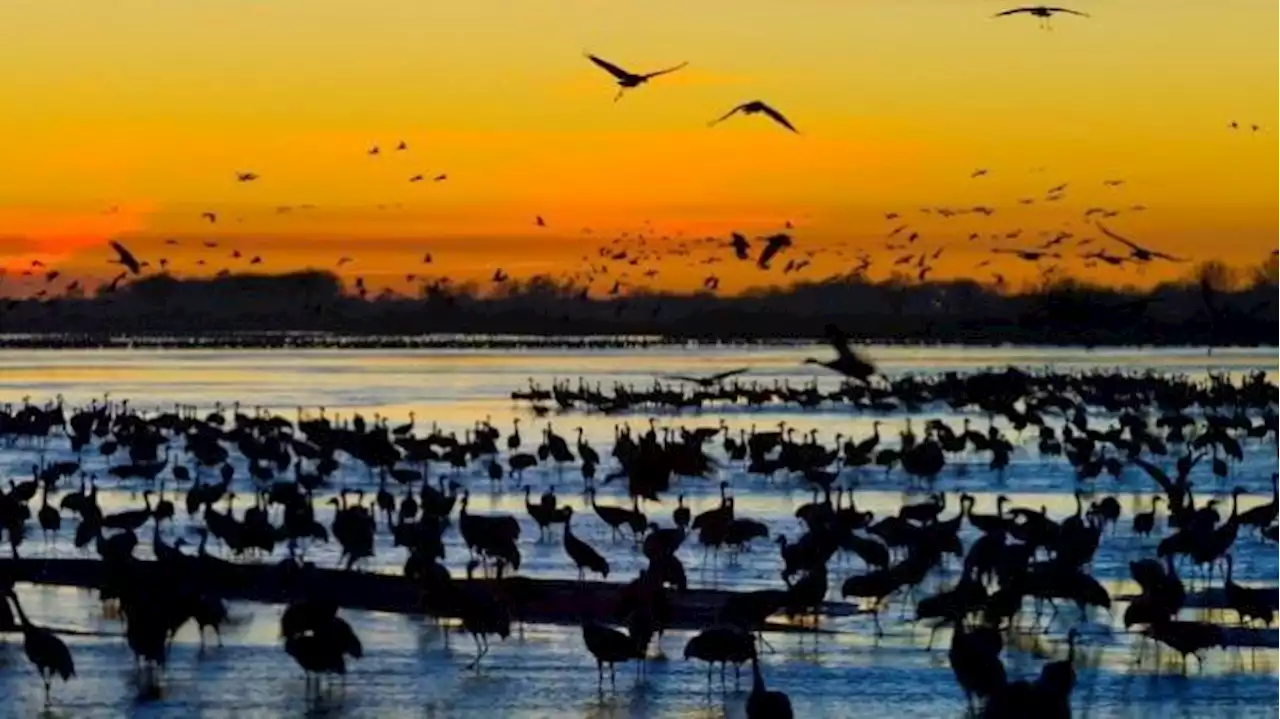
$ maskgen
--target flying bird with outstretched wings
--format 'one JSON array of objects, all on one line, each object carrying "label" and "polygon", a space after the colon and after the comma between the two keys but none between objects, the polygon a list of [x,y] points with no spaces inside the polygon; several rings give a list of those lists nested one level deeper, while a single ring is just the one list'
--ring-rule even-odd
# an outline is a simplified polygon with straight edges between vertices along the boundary
[{"label": "flying bird with outstretched wings", "polygon": [[877,368],[872,361],[853,350],[850,346],[848,337],[834,324],[827,324],[824,329],[824,335],[837,354],[836,360],[822,361],[812,358],[807,358],[803,363],[820,365],[853,379],[865,382],[877,372]]},{"label": "flying bird with outstretched wings", "polygon": [[677,71],[687,66],[688,62],[683,62],[677,65],[654,72],[639,74],[632,73],[593,54],[584,53],[585,57],[597,66],[603,69],[615,78],[620,89],[614,98],[614,102],[620,100],[626,90],[638,87],[654,78]]},{"label": "flying bird with outstretched wings", "polygon": [[691,383],[703,388],[711,388],[721,383],[727,379],[747,373],[749,369],[745,367],[702,377],[681,375],[676,375],[664,376],[663,378],[671,381],[675,381]]},{"label": "flying bird with outstretched wings", "polygon": [[236,178],[238,182],[250,182],[259,179],[259,175],[252,172],[236,172]]},{"label": "flying bird with outstretched wings", "polygon": [[1026,6],[1006,10],[995,14],[993,17],[1003,17],[1021,14],[1029,15],[1040,19],[1042,28],[1047,28],[1053,15],[1061,13],[1079,16],[1088,18],[1089,14],[1067,8],[1052,6]]},{"label": "flying bird with outstretched wings", "polygon": [[114,264],[119,264],[126,268],[134,275],[140,274],[141,269],[141,265],[132,253],[119,242],[113,240],[108,243],[111,248],[117,253],[118,259],[110,261]]},{"label": "flying bird with outstretched wings", "polygon": [[764,238],[765,246],[757,260],[757,266],[762,269],[770,269],[769,264],[773,257],[786,248],[791,246],[793,242],[791,237],[784,233],[779,233]]},{"label": "flying bird with outstretched wings", "polygon": [[1108,229],[1099,222],[1094,223],[1104,235],[1130,248],[1130,257],[1133,261],[1146,262],[1156,259],[1161,259],[1173,262],[1185,262],[1185,259],[1175,257],[1162,252],[1150,250],[1142,247]]},{"label": "flying bird with outstretched wings", "polygon": [[728,246],[733,249],[738,260],[750,260],[750,241],[740,233],[734,232],[731,235],[731,241]]},{"label": "flying bird with outstretched wings", "polygon": [[785,116],[775,109],[760,100],[755,100],[738,105],[720,117],[710,122],[708,126],[714,126],[738,113],[746,115],[763,114],[782,126],[794,133],[799,134],[799,132]]}]

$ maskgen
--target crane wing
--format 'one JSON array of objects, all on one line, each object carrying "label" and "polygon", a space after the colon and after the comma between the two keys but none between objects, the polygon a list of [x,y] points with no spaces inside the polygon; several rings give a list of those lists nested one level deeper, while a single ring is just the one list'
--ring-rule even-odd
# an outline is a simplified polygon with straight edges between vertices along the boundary
[{"label": "crane wing", "polygon": [[1089,17],[1089,15],[1083,12],[1061,7],[1051,7],[1042,8],[1051,13],[1055,12],[1071,14],[1084,17]]},{"label": "crane wing", "polygon": [[743,374],[749,371],[746,367],[719,373],[705,378],[713,382],[719,382],[729,378]]},{"label": "crane wing", "polygon": [[1094,223],[1102,233],[1108,237],[1127,246],[1131,249],[1142,252],[1146,252],[1147,250],[1115,233],[1104,226],[1099,222]]},{"label": "crane wing", "polygon": [[649,79],[674,72],[684,68],[688,65],[687,61],[668,68],[643,75],[644,79]]},{"label": "crane wing", "polygon": [[799,134],[797,129],[779,112],[768,105],[761,103],[761,111],[778,123],[795,133]]},{"label": "crane wing", "polygon": [[709,126],[713,126],[727,119],[742,110],[747,105],[743,104],[735,107],[723,115],[709,123]]},{"label": "crane wing", "polygon": [[127,248],[117,241],[109,241],[109,245],[115,250],[119,257],[119,262],[134,274],[140,273],[140,264]]},{"label": "crane wing", "polygon": [[1035,8],[1027,7],[1021,7],[1003,11],[995,14],[993,17],[1007,16],[1022,13],[1029,13],[1034,12]]},{"label": "crane wing", "polygon": [[665,375],[663,378],[669,381],[685,382],[693,384],[697,384],[701,382],[701,378],[681,375]]},{"label": "crane wing", "polygon": [[824,328],[824,334],[835,351],[842,357],[854,356],[848,344],[848,337],[835,324],[827,324]]},{"label": "crane wing", "polygon": [[603,69],[619,80],[630,78],[635,76],[625,70],[607,61],[589,53],[584,56],[599,67]]}]

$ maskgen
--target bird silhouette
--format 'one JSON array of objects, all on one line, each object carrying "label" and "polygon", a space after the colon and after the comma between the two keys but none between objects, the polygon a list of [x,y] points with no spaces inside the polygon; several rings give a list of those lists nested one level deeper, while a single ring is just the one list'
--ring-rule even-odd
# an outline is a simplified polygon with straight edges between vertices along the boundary
[{"label": "bird silhouette", "polygon": [[665,379],[673,381],[687,382],[698,386],[705,389],[709,389],[718,385],[727,379],[747,373],[749,369],[744,367],[715,374],[703,377],[684,375],[674,375],[664,376]]},{"label": "bird silhouette", "polygon": [[746,115],[758,114],[762,113],[774,121],[794,133],[799,134],[798,130],[793,126],[789,120],[778,111],[760,100],[755,100],[738,105],[720,117],[710,122],[708,126],[714,126],[740,112]]},{"label": "bird silhouette", "polygon": [[834,324],[827,324],[824,329],[824,334],[837,354],[837,359],[824,362],[813,358],[807,358],[804,363],[821,365],[846,376],[864,382],[877,372],[877,368],[871,361],[853,350],[849,345],[849,338]]},{"label": "bird silhouette", "polygon": [[397,151],[404,151],[408,149],[408,145],[407,145],[406,141],[400,140],[396,148]]},{"label": "bird silhouette", "polygon": [[236,178],[238,182],[250,182],[259,179],[259,175],[252,172],[236,172]]},{"label": "bird silhouette", "polygon": [[783,232],[764,238],[766,244],[757,261],[757,265],[762,269],[769,269],[769,262],[780,252],[793,244],[791,237]]},{"label": "bird silhouette", "polygon": [[1146,249],[1115,233],[1096,221],[1095,225],[1104,235],[1128,247],[1131,253],[1131,259],[1138,262],[1146,262],[1156,259],[1162,259],[1173,262],[1184,262],[1185,260],[1160,252]]},{"label": "bird silhouette", "polygon": [[739,233],[735,232],[731,234],[732,240],[728,245],[734,249],[736,257],[740,260],[746,260],[750,259],[750,243],[746,237]]},{"label": "bird silhouette", "polygon": [[1007,10],[997,13],[992,17],[999,17],[1010,16],[1018,14],[1025,14],[1040,18],[1043,27],[1048,28],[1050,20],[1054,14],[1062,13],[1075,15],[1083,17],[1090,17],[1085,13],[1067,8],[1052,6],[1027,6]]},{"label": "bird silhouette", "polygon": [[433,182],[439,182],[444,181],[448,179],[448,174],[439,174],[433,178]]},{"label": "bird silhouette", "polygon": [[975,170],[971,173],[970,178],[972,179],[984,176],[988,174],[988,169],[984,168],[980,168]]},{"label": "bird silhouette", "polygon": [[212,224],[216,223],[218,218],[216,213],[207,211],[201,214],[201,218],[206,220]]},{"label": "bird silhouette", "polygon": [[687,62],[658,71],[642,74],[631,73],[593,54],[586,53],[584,57],[613,76],[620,88],[614,98],[614,102],[620,100],[626,90],[638,87],[653,78],[679,70],[687,66]]},{"label": "bird silhouette", "polygon": [[17,612],[23,634],[23,648],[28,660],[35,665],[43,683],[45,691],[45,705],[49,705],[52,679],[56,675],[66,682],[75,675],[74,661],[66,644],[49,629],[36,626],[29,621],[16,595],[10,587],[4,595],[13,605]]},{"label": "bird silhouette", "polygon": [[547,227],[544,219],[541,215],[537,215],[535,219],[535,224],[539,227]]},{"label": "bird silhouette", "polygon": [[420,174],[416,174],[409,178],[409,182],[413,183],[420,182],[424,180],[424,175]]},{"label": "bird silhouette", "polygon": [[141,266],[139,262],[130,251],[117,241],[112,240],[108,243],[117,253],[118,259],[110,261],[114,264],[119,264],[123,266],[135,275],[140,274]]}]

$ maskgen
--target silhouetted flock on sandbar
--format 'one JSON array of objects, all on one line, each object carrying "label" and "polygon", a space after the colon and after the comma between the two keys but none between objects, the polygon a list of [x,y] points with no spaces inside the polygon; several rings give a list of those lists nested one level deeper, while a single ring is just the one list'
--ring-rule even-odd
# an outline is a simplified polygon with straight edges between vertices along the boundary
[{"label": "silhouetted flock on sandbar", "polygon": [[[1241,475],[1246,452],[1276,452],[1276,386],[1259,373],[1234,381],[1120,372],[1034,373],[1011,370],[848,383],[837,398],[856,412],[896,409],[912,416],[944,405],[967,416],[957,428],[937,418],[906,423],[898,436],[837,436],[831,445],[791,425],[737,432],[716,421],[618,423],[609,449],[561,435],[553,423],[528,418],[504,431],[482,418],[458,434],[411,417],[407,423],[299,409],[291,416],[237,406],[201,411],[183,405],[147,413],[111,397],[74,408],[58,401],[0,406],[0,447],[31,457],[31,478],[13,479],[0,495],[0,529],[13,557],[0,562],[0,624],[22,631],[24,651],[50,693],[53,680],[74,681],[74,656],[57,634],[30,621],[13,589],[15,578],[45,582],[30,567],[63,567],[60,580],[92,586],[118,613],[143,686],[163,684],[173,634],[189,622],[218,638],[228,615],[226,598],[247,596],[231,579],[245,562],[262,567],[289,605],[281,620],[282,649],[307,677],[308,692],[325,697],[324,677],[344,676],[379,647],[363,644],[341,614],[343,576],[363,576],[379,550],[404,557],[399,576],[380,579],[412,593],[414,614],[451,618],[475,640],[474,670],[521,648],[490,644],[528,621],[580,624],[583,648],[597,662],[599,690],[616,685],[615,665],[636,661],[640,673],[691,600],[691,561],[713,567],[777,544],[776,576],[765,589],[698,595],[715,598],[682,655],[713,667],[752,668],[746,715],[773,719],[792,715],[787,694],[767,687],[761,661],[773,648],[765,636],[789,625],[819,643],[822,623],[868,613],[878,639],[885,608],[896,602],[926,628],[949,630],[948,657],[959,687],[955,700],[989,717],[1069,716],[1077,653],[1094,607],[1110,610],[1115,598],[1091,572],[1099,547],[1125,536],[1139,594],[1124,598],[1123,624],[1142,632],[1136,663],[1165,647],[1186,661],[1212,651],[1272,645],[1276,590],[1236,584],[1233,558],[1242,545],[1276,541],[1277,490],[1242,509],[1243,481],[1258,489],[1266,479]],[[731,371],[643,389],[528,388],[514,397],[569,412],[627,396],[634,411],[696,398],[703,409],[761,402],[807,402],[811,389],[755,386]],[[1032,451],[1045,469],[1068,464],[1078,484],[1074,513],[1059,518],[999,496],[994,514],[977,512],[973,495],[933,489],[945,472],[984,473],[1002,483],[1012,456]],[[799,536],[776,535],[735,504],[734,487],[747,481],[812,489],[814,500],[794,510]],[[1017,639],[1041,633],[1061,638],[1062,658],[1044,663],[1032,678],[1012,677],[1001,655],[1017,651]],[[926,495],[880,517],[858,506],[859,485],[876,477]],[[561,543],[560,559],[579,579],[555,582],[519,573],[533,543]],[[1128,518],[1102,485],[1127,476],[1155,491],[1156,502]],[[481,490],[524,493],[525,514],[476,514],[469,498]],[[67,578],[83,560],[39,558],[40,536],[98,558],[94,577]],[[99,490],[113,487],[143,489],[141,507],[109,512],[99,504]],[[685,504],[684,489],[719,478],[720,502],[697,514]],[[582,489],[579,507],[564,503],[549,482],[536,497],[530,483],[541,478]],[[332,543],[340,548],[336,569],[319,568],[307,556]],[[446,545],[467,553],[464,580],[446,568]],[[644,555],[636,576],[618,576],[619,552]],[[1179,616],[1186,607],[1227,609],[1212,621]],[[1204,496],[1230,490],[1229,514]],[[627,501],[600,501],[622,489]]]}]

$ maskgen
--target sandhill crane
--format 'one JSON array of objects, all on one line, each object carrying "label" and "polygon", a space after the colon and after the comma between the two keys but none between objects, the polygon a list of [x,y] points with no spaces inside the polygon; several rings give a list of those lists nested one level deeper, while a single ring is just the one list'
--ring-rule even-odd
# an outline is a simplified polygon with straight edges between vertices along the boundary
[{"label": "sandhill crane", "polygon": [[750,257],[750,243],[748,239],[740,233],[735,232],[731,234],[731,241],[729,245],[734,251],[738,260],[748,260]]},{"label": "sandhill crane", "polygon": [[1160,252],[1144,248],[1112,231],[1096,221],[1095,226],[1106,236],[1124,245],[1130,249],[1130,259],[1136,262],[1146,262],[1156,259],[1162,259],[1173,262],[1185,262],[1185,259],[1179,258]]},{"label": "sandhill crane", "polygon": [[[510,611],[503,601],[485,588],[472,586],[459,597],[458,611],[461,615],[463,626],[473,637],[477,647],[477,656],[466,668],[478,670],[480,661],[489,651],[488,635],[493,634],[505,639],[510,635]],[[470,560],[467,565],[468,579],[478,564],[478,560]]]},{"label": "sandhill crane", "polygon": [[625,633],[594,621],[589,620],[582,623],[582,632],[585,645],[597,662],[598,670],[598,686],[603,689],[603,669],[605,664],[609,664],[611,687],[616,687],[615,667],[616,663],[629,661],[635,659],[643,659],[643,654],[634,638]]},{"label": "sandhill crane", "polygon": [[513,428],[512,432],[507,439],[507,445],[508,449],[513,451],[519,448],[521,443],[521,437],[519,431],[519,418],[515,418],[513,421]]},{"label": "sandhill crane", "polygon": [[299,631],[285,635],[284,647],[287,654],[294,658],[306,675],[308,691],[316,681],[318,689],[319,674],[335,674],[346,676],[346,656],[356,659],[363,657],[362,644],[348,623],[336,615],[309,623]]},{"label": "sandhill crane", "polygon": [[684,503],[684,494],[678,495],[678,503],[677,507],[673,512],[673,521],[677,527],[683,530],[687,530],[691,520],[691,511]]},{"label": "sandhill crane", "polygon": [[600,554],[584,541],[577,538],[571,530],[572,507],[566,507],[567,514],[563,536],[563,545],[566,551],[577,567],[580,582],[585,580],[585,574],[587,570],[600,574],[603,578],[607,579],[609,572],[609,564]]},{"label": "sandhill crane", "polygon": [[47,482],[42,489],[42,495],[41,504],[38,514],[38,519],[47,541],[50,534],[56,534],[60,528],[61,524],[61,517],[58,508],[49,504],[48,497],[50,486]]},{"label": "sandhill crane", "polygon": [[251,172],[236,172],[236,180],[243,183],[257,180],[260,176],[258,174]]},{"label": "sandhill crane", "polygon": [[586,53],[585,57],[593,63],[610,74],[616,79],[620,89],[614,97],[614,102],[620,100],[626,90],[638,87],[656,77],[674,72],[687,66],[688,62],[683,62],[677,65],[658,71],[642,74],[631,73],[617,66],[590,53]]},{"label": "sandhill crane", "polygon": [[761,269],[770,270],[769,263],[777,254],[786,248],[792,246],[793,242],[792,238],[786,233],[778,233],[764,238],[765,246],[757,260],[757,266]]},{"label": "sandhill crane", "polygon": [[714,126],[740,112],[745,115],[764,114],[775,122],[794,133],[799,134],[798,130],[793,126],[789,120],[778,111],[759,99],[740,104],[718,118],[710,122],[708,126]]},{"label": "sandhill crane", "polygon": [[1051,17],[1055,14],[1062,13],[1075,15],[1083,17],[1089,17],[1086,13],[1062,7],[1046,6],[1028,6],[1006,10],[998,13],[992,17],[999,17],[1010,16],[1018,14],[1026,14],[1039,18],[1042,26],[1048,30]]},{"label": "sandhill crane", "polygon": [[[129,250],[119,242],[113,240],[108,243],[117,254],[118,258],[110,262],[114,264],[119,264],[123,266],[135,275],[139,274],[141,270],[141,264]],[[207,215],[212,213],[204,213]]]},{"label": "sandhill crane", "polygon": [[615,539],[617,538],[619,528],[629,523],[633,515],[632,510],[608,505],[599,505],[596,501],[596,490],[589,486],[586,491],[593,509],[597,515],[609,526]]},{"label": "sandhill crane", "polygon": [[144,509],[124,511],[104,516],[101,520],[101,527],[109,529],[122,529],[135,531],[144,525],[152,516],[152,509],[150,503],[150,499],[153,494],[151,490],[147,490],[142,493],[144,504]]},{"label": "sandhill crane", "polygon": [[701,377],[685,375],[672,375],[666,376],[663,378],[672,381],[687,382],[704,389],[710,389],[721,383],[725,380],[748,372],[748,368],[741,368]]},{"label": "sandhill crane", "polygon": [[1165,498],[1156,495],[1152,500],[1151,510],[1148,512],[1143,512],[1135,513],[1132,524],[1134,533],[1141,536],[1149,536],[1154,528],[1158,504]]},{"label": "sandhill crane", "polygon": [[711,684],[711,673],[716,663],[721,664],[721,682],[724,687],[727,663],[735,664],[735,680],[737,678],[740,665],[752,659],[756,654],[753,635],[748,631],[732,625],[716,625],[700,632],[689,640],[684,649],[684,658],[701,660],[708,663],[707,674],[708,690]]},{"label": "sandhill crane", "polygon": [[576,444],[579,456],[584,464],[597,465],[601,462],[599,455],[587,442],[584,437],[584,431],[582,427],[577,427],[577,440]]},{"label": "sandhill crane", "polygon": [[785,692],[767,690],[760,668],[758,656],[751,656],[753,675],[753,685],[746,702],[746,716],[750,719],[791,719],[794,715],[790,700]]},{"label": "sandhill crane", "polygon": [[853,350],[849,345],[849,339],[834,324],[828,324],[824,332],[829,342],[837,353],[837,359],[826,361],[821,361],[814,358],[807,358],[803,363],[821,365],[853,379],[865,382],[878,371],[872,362]]},{"label": "sandhill crane", "polygon": [[5,593],[16,611],[23,633],[23,649],[29,661],[36,667],[44,686],[46,707],[50,704],[51,684],[54,676],[58,676],[65,682],[75,675],[74,661],[66,644],[50,630],[32,624],[26,615],[14,590],[10,586]]}]

